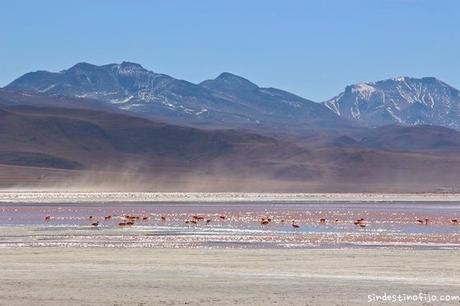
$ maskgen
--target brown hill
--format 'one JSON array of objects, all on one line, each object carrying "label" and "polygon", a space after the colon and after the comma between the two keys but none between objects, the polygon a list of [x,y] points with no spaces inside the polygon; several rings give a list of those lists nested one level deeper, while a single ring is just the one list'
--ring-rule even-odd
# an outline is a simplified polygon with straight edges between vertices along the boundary
[{"label": "brown hill", "polygon": [[[444,186],[455,186],[460,180],[460,159],[454,150],[420,150],[420,146],[413,143],[410,148],[402,147],[405,142],[399,142],[399,150],[390,150],[378,143],[389,143],[395,136],[386,138],[388,134],[395,135],[399,133],[397,128],[385,133],[374,130],[367,134],[368,144],[342,135],[339,144],[318,146],[306,143],[303,147],[284,141],[237,130],[203,130],[166,124],[105,110],[94,110],[57,107],[51,101],[49,106],[33,106],[30,96],[27,103],[0,103],[0,184],[7,186],[18,184],[52,184],[60,186],[67,180],[69,186],[79,184],[92,187],[107,184],[121,188],[193,190],[298,191],[424,191]],[[434,132],[433,140],[441,135],[449,135],[452,144],[458,135],[447,129]],[[415,130],[415,135],[427,135],[427,131]],[[426,140],[426,137],[417,136],[413,138]],[[437,144],[429,142],[427,147]],[[430,127],[420,127],[431,131]],[[369,142],[372,135],[374,143]]]}]

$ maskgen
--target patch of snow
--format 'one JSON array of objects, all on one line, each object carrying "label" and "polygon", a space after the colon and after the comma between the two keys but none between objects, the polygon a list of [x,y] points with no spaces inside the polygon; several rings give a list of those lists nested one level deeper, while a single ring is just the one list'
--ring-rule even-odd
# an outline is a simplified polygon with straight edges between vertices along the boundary
[{"label": "patch of snow", "polygon": [[44,93],[50,90],[56,86],[57,85],[53,84],[41,90],[37,90],[39,91],[37,92]]},{"label": "patch of snow", "polygon": [[128,97],[127,97],[123,99],[111,99],[110,102],[114,104],[121,104],[129,102],[130,100],[134,98],[134,96],[130,96]]},{"label": "patch of snow", "polygon": [[323,104],[332,111],[336,113],[336,114],[340,116],[341,114],[338,104],[339,104],[338,101],[342,98],[343,94],[343,93],[338,96],[330,100]]},{"label": "patch of snow", "polygon": [[390,107],[387,107],[386,109],[390,114],[392,117],[393,118],[399,123],[403,123],[402,122],[401,118],[394,114]]},{"label": "patch of snow", "polygon": [[202,110],[194,114],[196,115],[200,115],[209,111],[205,108],[202,108],[204,109],[200,109]]},{"label": "patch of snow", "polygon": [[404,76],[400,76],[396,77],[392,79],[393,81],[402,82],[406,80],[406,77]]},{"label": "patch of snow", "polygon": [[366,83],[358,83],[352,87],[352,93],[354,93],[364,99],[369,99],[371,96],[376,90],[374,87]]},{"label": "patch of snow", "polygon": [[361,114],[359,108],[356,106],[352,106],[350,109],[350,111],[352,115],[353,118],[358,119],[359,119]]}]

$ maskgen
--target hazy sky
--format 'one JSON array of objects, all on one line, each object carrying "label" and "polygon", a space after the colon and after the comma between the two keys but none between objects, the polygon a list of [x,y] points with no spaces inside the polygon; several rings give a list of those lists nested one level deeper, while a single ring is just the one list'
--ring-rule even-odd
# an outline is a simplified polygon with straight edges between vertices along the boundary
[{"label": "hazy sky", "polygon": [[61,1],[34,1],[0,0],[0,87],[24,73],[37,70],[59,71],[82,61],[99,64],[127,61],[136,62],[151,70],[194,82],[215,77],[225,70],[243,76],[260,85],[281,88],[316,101],[326,100],[340,92],[345,85],[361,81],[372,81],[402,75],[416,76],[435,76],[458,88],[460,87],[460,1],[425,0],[291,1],[210,0],[170,1]]}]

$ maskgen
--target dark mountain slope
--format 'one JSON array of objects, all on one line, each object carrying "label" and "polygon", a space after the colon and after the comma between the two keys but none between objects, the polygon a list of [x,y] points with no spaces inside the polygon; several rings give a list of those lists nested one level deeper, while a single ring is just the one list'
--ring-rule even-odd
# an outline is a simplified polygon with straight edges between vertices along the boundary
[{"label": "dark mountain slope", "polygon": [[223,127],[230,128],[242,128],[266,130],[287,129],[303,130],[318,127],[326,127],[347,126],[346,121],[340,118],[325,106],[277,89],[269,88],[261,88],[245,79],[229,73],[224,73],[215,79],[196,84],[174,78],[147,70],[138,64],[123,62],[124,63],[99,66],[84,63],[80,63],[66,70],[56,73],[41,71],[26,74],[9,84],[6,89],[16,91],[26,91],[50,95],[57,95],[93,99],[102,101],[115,107],[151,118],[158,119],[173,123],[185,124],[209,128]]},{"label": "dark mountain slope", "polygon": [[0,163],[34,166],[45,166],[53,168],[65,168],[86,169],[110,167],[129,162],[145,164],[146,169],[162,169],[162,171],[177,170],[205,169],[218,163],[240,164],[245,167],[251,167],[256,159],[260,164],[267,160],[274,160],[304,150],[295,146],[257,135],[232,130],[208,131],[157,123],[145,119],[124,115],[91,110],[50,107],[38,107],[27,105],[16,105],[14,106],[3,106],[0,110]]},{"label": "dark mountain slope", "polygon": [[460,133],[454,130],[442,127],[425,125],[408,127],[394,125],[390,126],[385,126],[368,130],[359,143],[363,146],[368,148],[389,150],[406,151],[434,151],[439,152],[460,151]]}]

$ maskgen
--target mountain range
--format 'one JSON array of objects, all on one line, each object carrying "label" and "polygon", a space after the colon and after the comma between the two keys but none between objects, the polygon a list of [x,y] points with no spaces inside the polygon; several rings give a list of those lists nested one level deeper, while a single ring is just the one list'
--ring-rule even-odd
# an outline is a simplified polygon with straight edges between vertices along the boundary
[{"label": "mountain range", "polygon": [[[23,181],[32,174],[33,180],[53,182],[100,173],[105,181],[107,172],[112,182],[126,172],[132,173],[129,182],[137,182],[139,177],[155,185],[171,180],[173,187],[186,176],[199,178],[201,188],[213,189],[217,181],[222,183],[221,190],[254,190],[263,185],[263,190],[316,191],[383,191],[431,190],[440,186],[456,186],[460,181],[460,139],[458,111],[460,100],[459,91],[435,78],[418,79],[405,77],[347,86],[344,92],[325,102],[318,103],[279,89],[261,87],[240,76],[225,72],[215,78],[196,84],[147,70],[137,64],[125,62],[100,66],[82,63],[60,72],[37,71],[25,74],[0,90],[0,182]],[[196,186],[196,179],[180,186]]]},{"label": "mountain range", "polygon": [[56,73],[41,71],[26,74],[9,84],[4,89],[81,98],[88,98],[105,102],[123,110],[129,111],[150,118],[183,124],[206,127],[211,125],[215,127],[264,128],[309,127],[331,124],[335,126],[342,123],[341,119],[326,107],[282,90],[271,88],[262,88],[241,77],[228,73],[223,73],[215,79],[196,84],[147,70],[138,64],[123,62],[124,63],[99,66],[84,63],[80,63],[66,70]]},{"label": "mountain range", "polygon": [[317,103],[282,90],[274,88],[262,88],[242,77],[225,72],[214,79],[204,81],[198,84],[176,79],[168,75],[152,72],[135,63],[123,62],[124,63],[99,66],[86,63],[80,63],[58,73],[43,71],[27,73],[7,85],[4,89],[80,98],[87,98],[102,101],[117,108],[150,118],[207,128],[214,127],[286,130],[309,130],[313,128],[345,128],[352,126],[376,127],[390,124],[411,125],[437,125],[460,130],[460,91],[433,77],[419,78],[400,77],[376,82],[360,83],[346,87],[344,91],[335,97],[323,103]]}]

